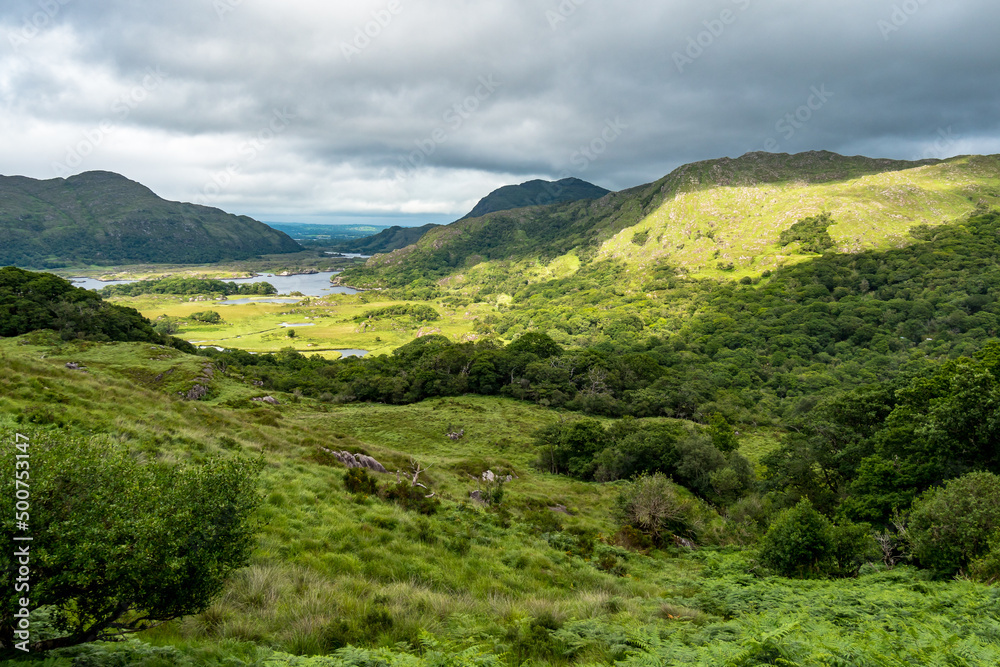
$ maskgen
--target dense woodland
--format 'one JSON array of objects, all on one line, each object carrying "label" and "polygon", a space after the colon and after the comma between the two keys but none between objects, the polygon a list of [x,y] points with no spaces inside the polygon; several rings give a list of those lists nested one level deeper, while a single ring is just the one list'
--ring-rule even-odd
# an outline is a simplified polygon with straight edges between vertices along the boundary
[{"label": "dense woodland", "polygon": [[106,297],[119,296],[136,296],[146,294],[165,294],[188,295],[192,294],[231,295],[270,295],[277,294],[277,289],[265,281],[239,284],[220,280],[187,278],[165,278],[156,280],[146,280],[118,285],[110,285],[101,289],[101,294]]}]

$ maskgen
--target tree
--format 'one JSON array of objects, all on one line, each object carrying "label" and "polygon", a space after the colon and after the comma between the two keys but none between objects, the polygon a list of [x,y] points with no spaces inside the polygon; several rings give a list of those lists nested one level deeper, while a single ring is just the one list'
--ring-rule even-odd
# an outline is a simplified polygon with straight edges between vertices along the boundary
[{"label": "tree", "polygon": [[797,577],[821,574],[824,569],[824,563],[832,547],[831,526],[829,520],[817,511],[808,499],[802,499],[795,507],[782,511],[771,526],[760,543],[760,559],[763,564],[784,576]]},{"label": "tree", "polygon": [[951,576],[970,565],[975,560],[990,552],[990,538],[1000,530],[1000,477],[987,472],[976,472],[946,482],[943,487],[931,489],[919,497],[912,505],[906,535],[912,554],[922,566],[932,569],[938,576]]},{"label": "tree", "polygon": [[[257,481],[263,463],[242,458],[212,459],[201,465],[174,465],[139,462],[123,445],[105,440],[55,439],[48,433],[31,438],[28,469],[30,489],[30,542],[13,542],[14,535],[23,535],[24,526],[15,526],[12,508],[4,508],[0,538],[6,544],[28,545],[28,589],[15,593],[14,574],[20,566],[12,548],[3,549],[1,583],[3,594],[0,616],[0,652],[13,650],[18,611],[25,606],[31,613],[30,651],[37,652],[99,640],[115,640],[174,618],[203,611],[221,590],[227,574],[247,563],[254,540],[254,513],[258,504]],[[0,498],[15,498],[14,474],[17,463],[9,452],[0,461]],[[45,628],[46,639],[39,639],[35,631]],[[4,434],[4,443],[14,442],[13,434]]]}]

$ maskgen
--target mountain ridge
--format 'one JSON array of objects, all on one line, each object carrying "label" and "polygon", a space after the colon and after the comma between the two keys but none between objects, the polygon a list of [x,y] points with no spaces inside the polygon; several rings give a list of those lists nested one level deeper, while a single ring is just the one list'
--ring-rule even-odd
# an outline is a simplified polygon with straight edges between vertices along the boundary
[{"label": "mountain ridge", "polygon": [[144,185],[115,172],[91,171],[64,178],[41,180],[20,176],[0,176],[0,264],[19,264],[32,267],[51,268],[73,264],[104,264],[134,262],[202,263],[231,259],[244,259],[258,255],[297,252],[302,248],[288,236],[246,216],[233,215],[212,207],[165,200]]},{"label": "mountain ridge", "polygon": [[416,245],[371,258],[363,269],[352,270],[346,278],[359,285],[397,285],[404,280],[462,275],[464,280],[491,262],[534,260],[545,263],[570,253],[583,260],[604,259],[620,261],[639,273],[666,263],[691,276],[743,278],[815,256],[798,243],[781,243],[781,234],[798,221],[828,212],[832,219],[828,231],[836,252],[855,252],[863,248],[892,247],[907,243],[913,226],[954,221],[980,207],[1000,203],[1000,156],[960,156],[946,160],[909,161],[839,155],[826,150],[794,154],[748,153],[738,158],[721,158],[682,165],[659,180],[607,195],[598,200],[527,208],[458,221],[428,233]]},{"label": "mountain ridge", "polygon": [[480,200],[474,208],[459,220],[480,217],[489,213],[529,206],[536,206],[590,199],[599,199],[612,191],[574,177],[569,177],[554,181],[536,179],[516,185],[507,185],[495,190]]}]

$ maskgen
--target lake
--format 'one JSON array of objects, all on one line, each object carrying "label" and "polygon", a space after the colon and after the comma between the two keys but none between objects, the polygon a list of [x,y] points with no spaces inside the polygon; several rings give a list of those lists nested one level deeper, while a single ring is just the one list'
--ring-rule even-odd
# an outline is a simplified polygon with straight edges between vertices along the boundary
[{"label": "lake", "polygon": [[[347,287],[330,285],[330,278],[340,272],[321,272],[314,274],[306,274],[287,276],[275,276],[271,274],[266,274],[252,278],[234,279],[224,281],[240,284],[248,284],[256,282],[267,282],[273,285],[280,293],[288,293],[297,291],[307,296],[318,297],[330,294],[357,294],[358,290]],[[74,277],[69,279],[75,286],[96,290],[111,285],[132,283],[137,281],[130,280],[108,281],[104,282],[91,278]]]}]

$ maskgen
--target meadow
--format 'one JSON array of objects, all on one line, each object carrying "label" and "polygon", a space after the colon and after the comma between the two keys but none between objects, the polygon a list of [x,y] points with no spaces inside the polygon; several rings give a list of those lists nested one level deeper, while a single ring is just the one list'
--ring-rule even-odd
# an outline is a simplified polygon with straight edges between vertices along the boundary
[{"label": "meadow", "polygon": [[[251,402],[262,390],[203,359],[149,343],[66,342],[39,332],[0,341],[0,412],[4,437],[15,429],[30,432],[35,440],[73,435],[124,442],[140,456],[176,461],[202,461],[212,456],[263,455],[261,529],[250,565],[231,579],[221,596],[203,613],[177,620],[122,644],[90,644],[47,657],[45,665],[433,665],[610,664],[993,665],[1000,659],[1000,596],[995,588],[968,581],[937,581],[907,565],[868,564],[856,579],[800,581],[771,576],[757,566],[754,555],[730,536],[696,548],[628,549],[621,545],[613,509],[623,483],[582,482],[538,470],[534,430],[579,416],[504,398],[471,396],[431,399],[407,406],[368,404],[335,405],[291,394],[276,394],[277,406]],[[421,480],[439,503],[432,511],[416,511],[371,493],[351,493],[345,486],[345,470],[325,449],[368,453],[391,471],[376,478],[382,486],[420,465]],[[485,490],[481,475],[487,469],[514,476],[493,506],[472,500],[469,492]],[[758,459],[773,434],[761,431],[743,439],[749,455]],[[178,395],[199,382],[211,390],[201,401],[184,401]],[[713,512],[711,522],[724,537],[727,518]],[[453,440],[445,434],[461,430],[465,436]]]},{"label": "meadow", "polygon": [[[257,300],[246,303],[231,303],[211,299],[165,295],[146,295],[138,297],[114,297],[112,303],[134,308],[155,323],[165,318],[176,320],[178,327],[175,335],[196,345],[240,348],[253,353],[274,352],[284,348],[291,348],[308,355],[318,354],[326,358],[339,358],[339,349],[361,349],[377,355],[388,352],[422,335],[441,334],[454,341],[475,340],[474,321],[481,314],[492,310],[487,304],[457,306],[443,300],[432,305],[441,317],[436,321],[420,321],[406,315],[367,318],[366,314],[380,309],[416,303],[379,296],[378,291],[353,295],[331,295],[320,298],[289,299],[285,304]],[[193,313],[216,311],[223,321],[214,325],[191,319]]]}]

